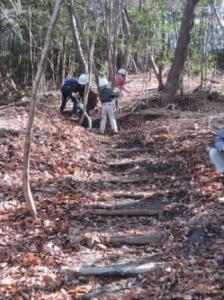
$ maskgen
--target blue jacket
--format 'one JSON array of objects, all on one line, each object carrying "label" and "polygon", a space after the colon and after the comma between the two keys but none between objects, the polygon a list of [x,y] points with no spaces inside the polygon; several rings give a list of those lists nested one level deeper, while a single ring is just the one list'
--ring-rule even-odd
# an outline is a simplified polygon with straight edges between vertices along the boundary
[{"label": "blue jacket", "polygon": [[67,79],[69,80],[65,80],[63,84],[63,86],[70,87],[77,85],[78,85],[78,81],[75,79]]},{"label": "blue jacket", "polygon": [[223,127],[221,128],[220,128],[215,139],[215,147],[219,152],[224,151],[224,127]]}]

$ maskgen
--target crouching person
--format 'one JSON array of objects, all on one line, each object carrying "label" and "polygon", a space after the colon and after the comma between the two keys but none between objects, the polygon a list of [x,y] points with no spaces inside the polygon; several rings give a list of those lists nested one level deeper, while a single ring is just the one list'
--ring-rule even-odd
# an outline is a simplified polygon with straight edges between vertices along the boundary
[{"label": "crouching person", "polygon": [[84,96],[85,88],[86,84],[88,83],[88,79],[86,74],[81,74],[78,79],[79,80],[74,79],[70,79],[65,81],[62,86],[61,88],[62,98],[62,102],[60,108],[60,112],[63,113],[67,102],[69,98],[72,100],[73,104],[72,115],[72,119],[74,120],[78,120],[79,118],[79,114],[80,110],[79,106],[80,100],[82,101]]},{"label": "crouching person", "polygon": [[224,174],[224,127],[222,127],[218,132],[216,137],[215,140],[215,147],[209,149],[209,156],[211,161],[219,172]]},{"label": "crouching person", "polygon": [[111,128],[113,132],[114,133],[118,133],[117,123],[116,120],[115,115],[115,111],[114,98],[118,97],[119,96],[119,92],[115,91],[113,91],[113,89],[110,85],[107,79],[103,78],[102,77],[99,81],[100,95],[99,95],[102,107],[101,112],[100,131],[102,133],[106,132],[105,131],[106,124],[107,120],[107,115],[108,115],[110,122]]},{"label": "crouching person", "polygon": [[63,114],[68,99],[71,99],[73,103],[73,107],[72,112],[74,114],[76,114],[78,109],[78,102],[76,96],[76,95],[74,92],[78,85],[79,85],[77,80],[75,79],[68,79],[70,80],[65,80],[61,88],[62,100],[60,107],[60,112]]}]

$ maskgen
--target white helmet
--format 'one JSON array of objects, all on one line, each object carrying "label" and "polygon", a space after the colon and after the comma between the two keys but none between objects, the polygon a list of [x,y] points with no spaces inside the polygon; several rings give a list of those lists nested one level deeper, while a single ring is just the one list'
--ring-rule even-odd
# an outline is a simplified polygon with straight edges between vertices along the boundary
[{"label": "white helmet", "polygon": [[103,87],[104,86],[109,85],[109,83],[107,79],[105,78],[101,78],[99,81],[99,87]]},{"label": "white helmet", "polygon": [[122,68],[118,70],[118,74],[125,75],[126,75],[126,70]]},{"label": "white helmet", "polygon": [[81,85],[86,85],[88,83],[88,79],[86,75],[87,74],[82,74],[79,76],[78,83]]}]

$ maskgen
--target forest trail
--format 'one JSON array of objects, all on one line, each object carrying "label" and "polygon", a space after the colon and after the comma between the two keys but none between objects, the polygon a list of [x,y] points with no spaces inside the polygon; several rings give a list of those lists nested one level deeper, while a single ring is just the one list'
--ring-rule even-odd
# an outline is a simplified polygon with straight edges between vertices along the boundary
[{"label": "forest trail", "polygon": [[[208,127],[208,116],[201,112],[185,112],[177,110],[162,110],[157,107],[155,86],[144,87],[144,77],[142,81],[138,80],[138,88],[134,84],[132,96],[121,99],[119,117],[119,134],[111,136],[109,131],[104,135],[99,134],[98,130],[89,131],[74,125],[71,121],[63,118],[57,113],[58,103],[55,98],[48,102],[44,98],[40,100],[34,128],[31,164],[31,183],[38,211],[38,218],[34,222],[27,216],[21,192],[22,151],[23,147],[24,123],[26,119],[26,112],[23,107],[16,108],[16,117],[22,121],[20,128],[10,128],[19,130],[19,137],[8,135],[1,137],[1,170],[2,176],[0,198],[1,243],[0,248],[1,258],[0,295],[6,299],[20,298],[48,299],[53,296],[68,299],[201,299],[206,297],[214,299],[222,299],[220,292],[223,282],[223,240],[224,224],[222,179],[210,164],[205,148],[212,140],[212,129]],[[151,93],[147,100],[139,100],[143,92]]]}]

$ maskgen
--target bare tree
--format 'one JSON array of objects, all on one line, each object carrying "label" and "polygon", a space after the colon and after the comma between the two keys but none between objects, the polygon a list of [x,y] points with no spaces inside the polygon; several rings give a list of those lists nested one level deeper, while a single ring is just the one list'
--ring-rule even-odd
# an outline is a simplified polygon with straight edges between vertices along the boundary
[{"label": "bare tree", "polygon": [[86,111],[86,109],[88,102],[88,97],[90,89],[91,82],[92,68],[93,62],[93,58],[95,46],[96,33],[98,28],[98,21],[97,24],[96,30],[93,37],[91,46],[89,56],[88,73],[88,82],[86,86],[85,87],[84,97],[83,102],[84,106],[81,117],[80,116],[79,125],[81,125],[82,124],[85,117],[86,116],[88,120],[90,130],[91,128],[92,130],[92,125],[90,121],[90,117],[88,115]]},{"label": "bare tree", "polygon": [[45,39],[45,43],[42,51],[40,60],[35,78],[33,84],[32,92],[32,96],[28,118],[25,136],[24,150],[23,159],[23,191],[26,202],[30,212],[36,218],[36,209],[31,190],[30,186],[29,177],[30,148],[32,133],[32,127],[35,114],[35,110],[36,106],[38,91],[41,79],[45,66],[53,36],[53,34],[56,24],[60,10],[60,7],[63,1],[64,0],[56,0],[53,12],[49,25],[47,34]]},{"label": "bare tree", "polygon": [[71,22],[71,27],[74,40],[78,55],[83,68],[83,72],[87,73],[88,71],[88,66],[82,49],[81,42],[79,35],[76,18],[77,17],[75,11],[74,6],[74,2],[73,0],[69,0],[69,3],[68,8],[70,16]]},{"label": "bare tree", "polygon": [[162,90],[163,88],[162,73],[161,66],[160,69],[158,68],[156,64],[153,56],[151,52],[149,50],[149,61],[158,82],[159,86],[158,85],[158,90]]},{"label": "bare tree", "polygon": [[214,13],[221,28],[224,33],[224,21],[219,12],[215,4],[213,2],[213,7]]},{"label": "bare tree", "polygon": [[166,105],[167,103],[171,102],[178,88],[185,61],[187,56],[188,47],[190,42],[191,30],[193,26],[195,8],[199,0],[188,0],[185,7],[178,39],[177,44],[175,51],[174,58],[171,68],[169,72],[166,84],[161,96],[161,101],[162,105]]},{"label": "bare tree", "polygon": [[122,1],[120,0],[109,1],[105,0],[100,0],[101,8],[102,8],[103,22],[106,39],[107,49],[107,55],[109,71],[109,79],[114,85],[115,73],[116,69],[117,51],[117,43],[119,30],[121,22],[122,5]]},{"label": "bare tree", "polygon": [[130,26],[127,15],[127,9],[125,8],[123,8],[122,13],[122,20],[124,35],[124,42],[125,46],[124,53],[124,66],[126,70],[128,66],[129,65],[130,47],[131,40],[132,38],[130,30]]},{"label": "bare tree", "polygon": [[[85,37],[83,29],[79,18],[74,9],[74,14],[76,21],[77,26],[80,37],[85,54],[88,58],[89,52],[90,54],[90,49]],[[98,94],[100,93],[99,84],[99,78],[96,66],[94,59],[93,60],[92,64],[93,68],[93,71],[95,78],[96,83],[98,92]],[[100,18],[97,18],[96,23],[96,27],[97,29],[100,21]],[[97,33],[97,30],[96,31]]]}]

